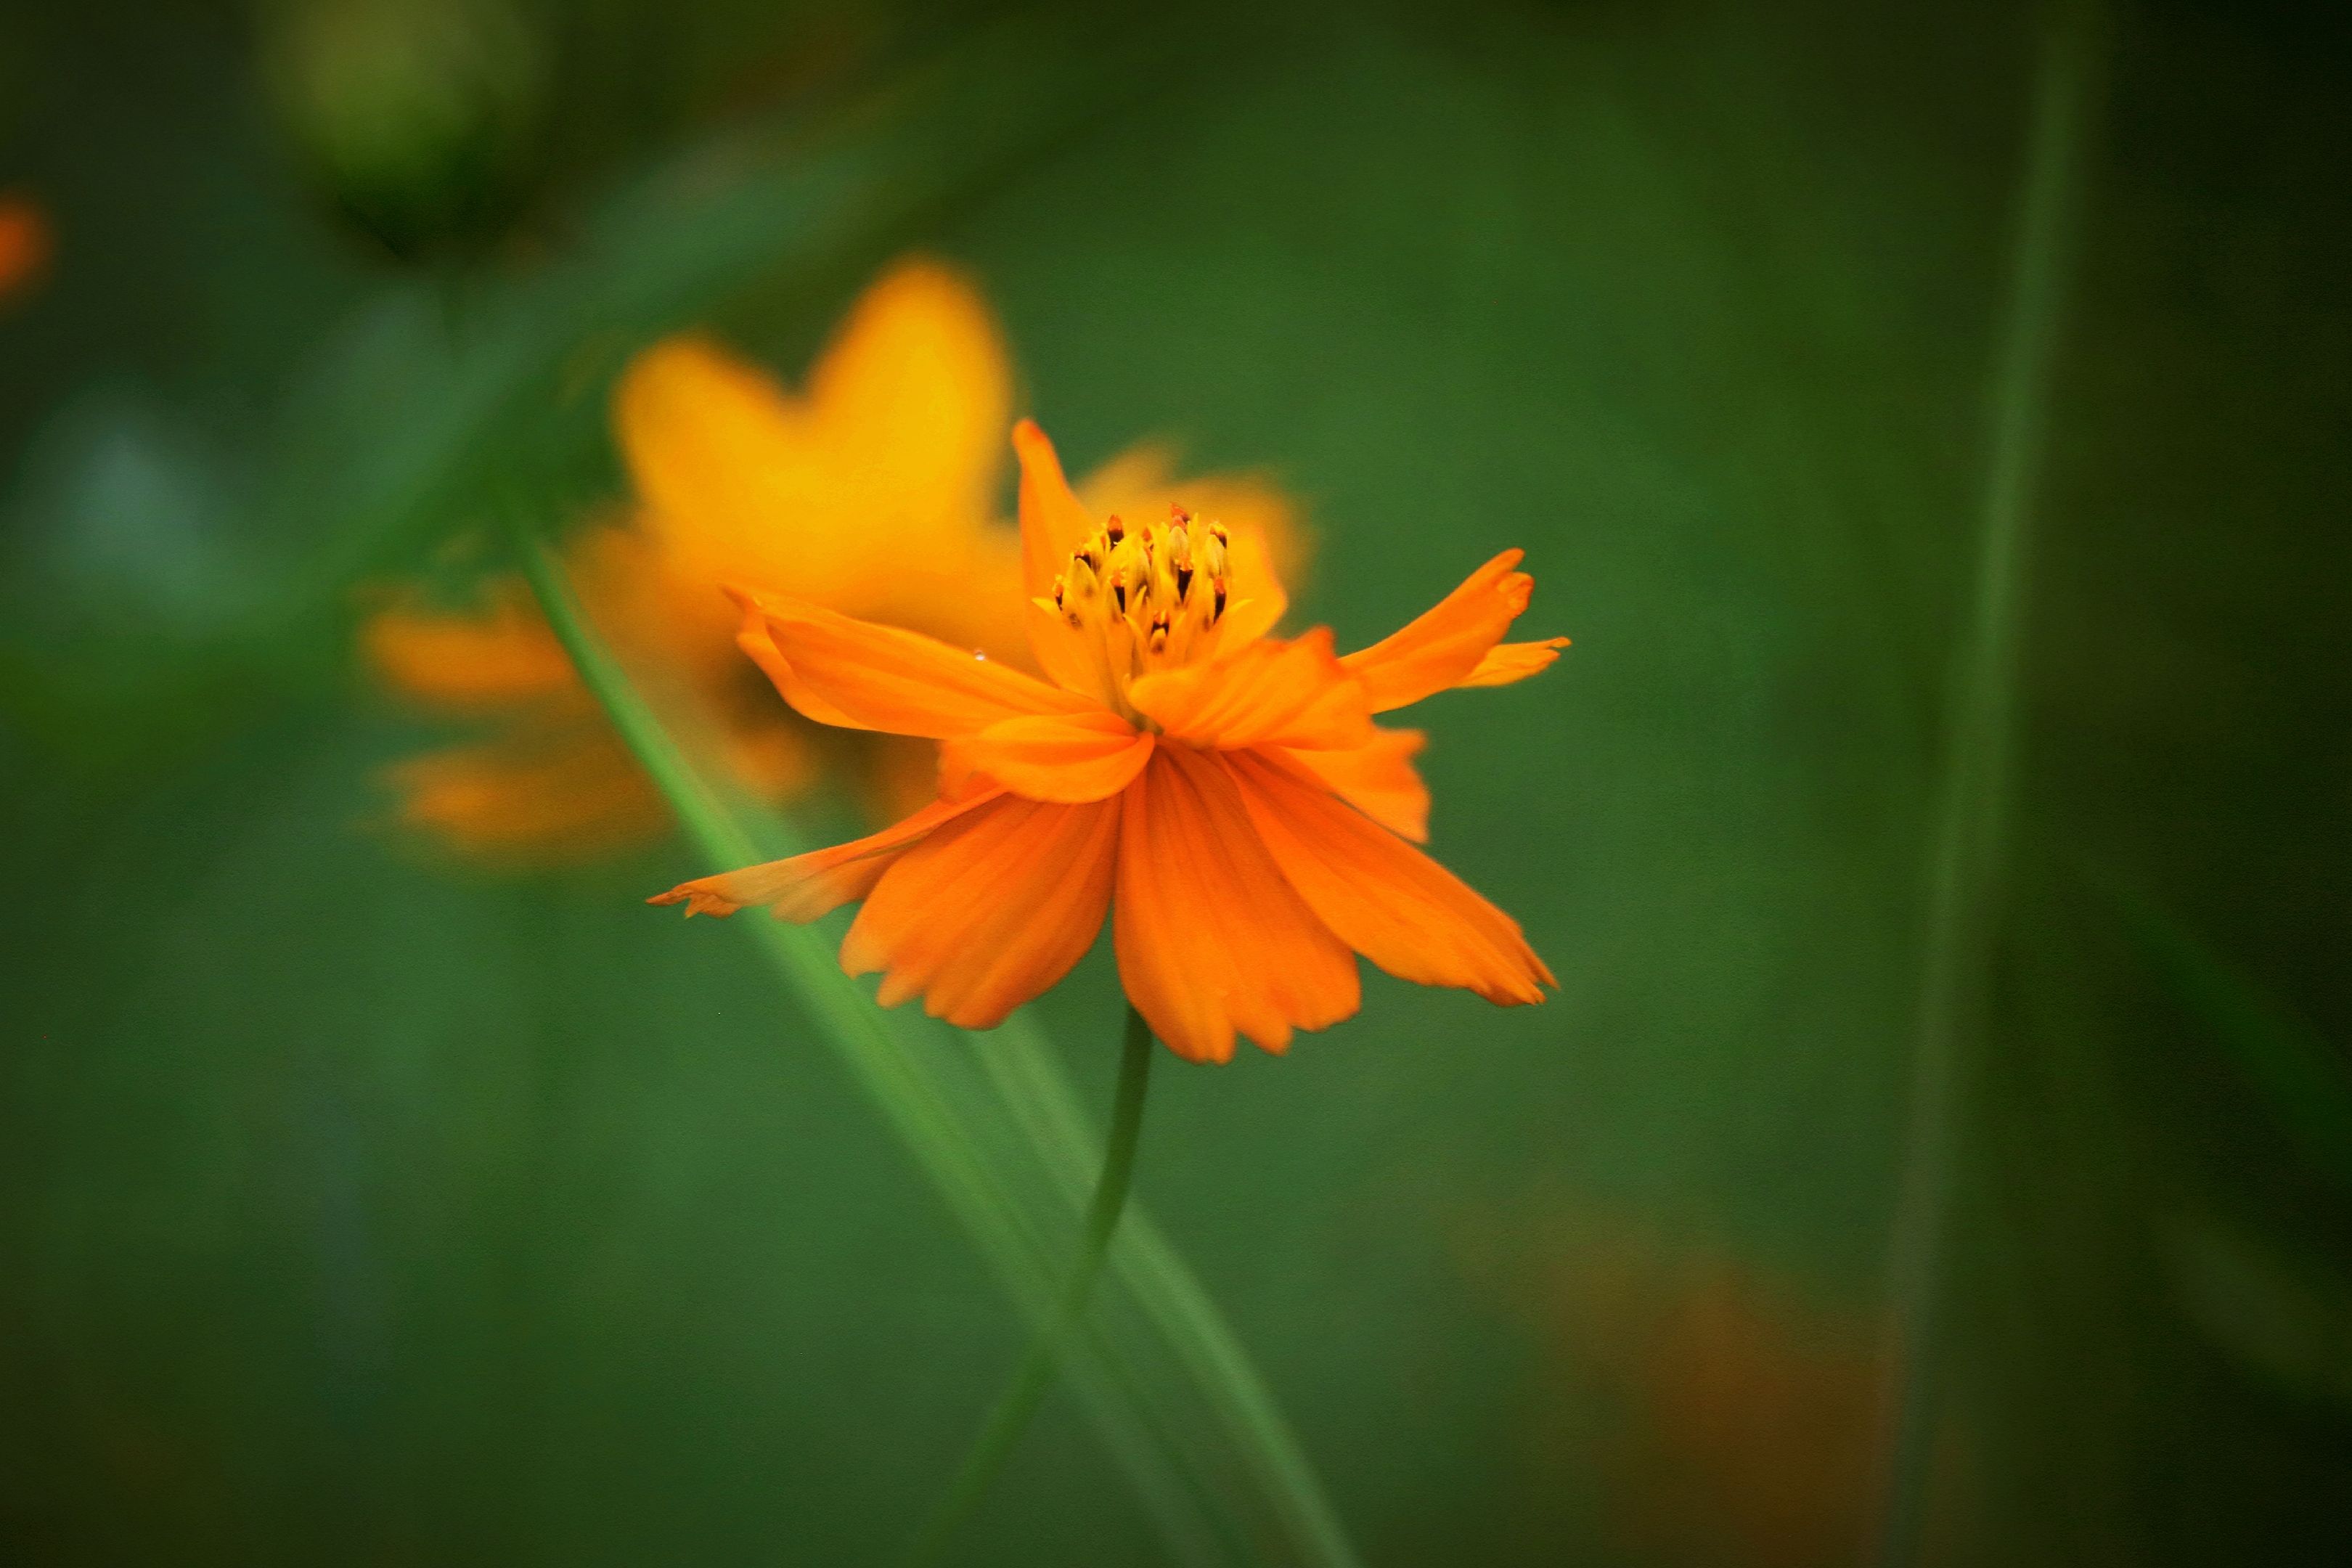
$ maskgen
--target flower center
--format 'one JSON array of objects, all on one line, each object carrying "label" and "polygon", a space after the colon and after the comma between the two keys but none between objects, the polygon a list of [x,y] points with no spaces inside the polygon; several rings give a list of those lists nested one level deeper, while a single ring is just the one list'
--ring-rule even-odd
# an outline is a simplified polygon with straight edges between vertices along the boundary
[{"label": "flower center", "polygon": [[1176,668],[1213,655],[1229,603],[1228,533],[1222,524],[1196,520],[1181,507],[1171,505],[1169,521],[1130,529],[1116,515],[1075,551],[1054,584],[1050,607],[1078,642],[1101,679],[1097,694],[1132,721],[1138,718],[1125,700],[1130,681],[1156,670]]}]

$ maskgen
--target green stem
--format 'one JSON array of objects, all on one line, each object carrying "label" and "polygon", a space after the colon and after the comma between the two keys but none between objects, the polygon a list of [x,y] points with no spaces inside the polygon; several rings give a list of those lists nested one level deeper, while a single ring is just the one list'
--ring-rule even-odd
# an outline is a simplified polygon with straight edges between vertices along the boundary
[{"label": "green stem", "polygon": [[1990,442],[1973,599],[1952,670],[1950,732],[1928,853],[1926,944],[1916,1039],[1906,1155],[1897,1195],[1888,1281],[1896,1349],[1880,1444],[1885,1468],[1872,1557],[1883,1568],[1908,1568],[1921,1554],[1935,1444],[1945,1268],[1957,1148],[1965,1096],[1963,1048],[1982,1026],[2010,790],[2020,634],[2033,500],[2041,479],[2050,383],[2081,183],[2093,86],[2094,0],[2062,6],[2045,41],[2036,85],[2012,259],[2007,316],[1990,388]]},{"label": "green stem", "polygon": [[937,1562],[999,1472],[1051,1384],[1065,1342],[1083,1312],[1105,1258],[1130,1186],[1154,1043],[1149,1025],[1131,1005],[1127,1009],[1122,1060],[1105,1154],[1075,1263],[1054,1316],[1035,1337],[967,1454],[955,1477],[902,1559],[908,1568]]},{"label": "green stem", "polygon": [[[1359,1560],[1297,1438],[1232,1330],[1188,1266],[1142,1212],[1126,1214],[1115,1268],[1140,1310],[1119,1338],[1076,1333],[1064,1345],[1063,1369],[1180,1562],[1204,1564],[1251,1556],[1231,1544],[1241,1518],[1265,1515],[1286,1559],[1326,1568],[1356,1568]],[[745,932],[809,1013],[809,1022],[901,1141],[1034,1328],[1051,1321],[1063,1278],[1045,1237],[1057,1233],[1095,1173],[1093,1134],[1048,1042],[1023,1013],[973,1052],[993,1088],[985,1105],[965,1096],[928,1036],[919,1040],[843,974],[827,942],[814,928],[757,919]],[[638,692],[573,597],[561,562],[519,506],[509,520],[519,563],[550,625],[625,744],[670,805],[697,858],[713,868],[746,865],[800,848],[771,820],[756,839]],[[999,1157],[979,1129],[1012,1116],[1028,1158]],[[1181,1389],[1205,1404],[1205,1421],[1164,1407]],[[1044,1176],[1054,1198],[1035,1196],[1031,1176]]]},{"label": "green stem", "polygon": [[759,847],[735,825],[730,815],[648,710],[633,699],[631,684],[608,648],[583,626],[561,565],[546,545],[519,515],[511,521],[519,563],[550,625],[587,686],[598,697],[623,740],[702,848],[725,866],[746,865],[763,858]]}]

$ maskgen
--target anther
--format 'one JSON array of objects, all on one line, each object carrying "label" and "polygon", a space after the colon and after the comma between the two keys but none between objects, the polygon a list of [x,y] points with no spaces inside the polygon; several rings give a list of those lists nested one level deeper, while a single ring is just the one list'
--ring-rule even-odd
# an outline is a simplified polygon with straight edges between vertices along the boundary
[{"label": "anther", "polygon": [[1123,522],[1118,516],[1114,515],[1108,519],[1106,530],[1108,540],[1111,545],[1116,546],[1124,539],[1126,531]]},{"label": "anther", "polygon": [[1172,521],[1178,524],[1189,524],[1193,515],[1180,504],[1171,502],[1170,509]]},{"label": "anther", "polygon": [[1222,577],[1225,573],[1228,558],[1229,535],[1221,524],[1212,522],[1205,525],[1205,537],[1199,542],[1198,551],[1201,563],[1213,577]]}]

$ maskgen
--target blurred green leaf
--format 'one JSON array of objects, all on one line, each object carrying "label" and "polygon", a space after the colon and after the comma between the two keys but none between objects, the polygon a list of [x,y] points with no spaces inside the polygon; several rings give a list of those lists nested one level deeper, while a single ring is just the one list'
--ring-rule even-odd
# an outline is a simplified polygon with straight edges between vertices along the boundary
[{"label": "blurred green leaf", "polygon": [[1924,1549],[1930,1467],[1941,1400],[1941,1321],[1946,1310],[1948,1212],[1966,1085],[1965,1063],[1983,1028],[2010,832],[2024,604],[2050,419],[2051,389],[2097,104],[2098,38],[2086,5],[2063,9],[2042,44],[2021,178],[2005,314],[1988,384],[1986,469],[1968,613],[1951,653],[1948,720],[1927,858],[1925,958],[1912,1052],[1913,1078],[1906,1153],[1890,1247],[1897,1360],[1886,1425],[1886,1495],[1875,1560],[1888,1566],[1917,1563]]},{"label": "blurred green leaf", "polygon": [[1100,111],[1123,68],[1153,50],[1150,36],[1109,26],[1072,31],[1016,20],[954,29],[884,85],[716,138],[635,175],[589,213],[552,261],[392,285],[359,307],[296,376],[257,449],[215,467],[257,478],[213,500],[239,564],[239,593],[206,601],[203,628],[109,616],[112,600],[41,569],[90,547],[72,537],[91,517],[52,500],[104,482],[110,447],[69,447],[67,457],[95,466],[92,475],[17,499],[18,558],[0,584],[6,599],[62,604],[11,616],[0,642],[0,684],[32,712],[106,697],[111,671],[140,669],[152,684],[314,679],[340,671],[351,587],[485,513],[491,483],[529,471],[569,499],[599,493],[607,474],[605,390],[631,352],[654,336],[694,323],[753,282],[821,310],[826,288],[889,255],[917,221],[961,200]]},{"label": "blurred green leaf", "polygon": [[458,238],[477,238],[504,216],[501,202],[546,97],[546,42],[508,0],[275,0],[260,7],[267,74],[283,120],[337,204],[395,253],[408,256]]},{"label": "blurred green leaf", "polygon": [[2190,1215],[2174,1217],[2161,1228],[2162,1255],[2184,1311],[2216,1342],[2251,1371],[2297,1394],[2352,1405],[2352,1278],[2320,1257],[2289,1258],[2273,1245],[2217,1218]]},{"label": "blurred green leaf", "polygon": [[[1347,1567],[1357,1560],[1295,1437],[1215,1307],[1139,1206],[1131,1203],[1113,1245],[1111,1272],[1139,1307],[1141,1331],[1114,1334],[1098,1326],[1075,1342],[1063,1368],[1182,1561],[1199,1563],[1265,1562]],[[1055,1322],[1079,1215],[1092,1189],[1084,1122],[1033,1020],[1007,1033],[961,1037],[966,1054],[989,1065],[986,1090],[962,1088],[934,1046],[937,1033],[901,1010],[884,1010],[843,973],[823,931],[752,915],[744,924],[974,1241],[1035,1333]],[[589,624],[544,544],[523,539],[523,568],[551,626],[635,756],[660,786],[698,852],[718,870],[798,853],[773,825],[756,839],[677,745]]]},{"label": "blurred green leaf", "polygon": [[2352,1189],[2352,1064],[2287,1005],[2180,925],[2143,902],[2125,906],[2128,928],[2179,1001],[2202,1022],[2314,1168]]}]

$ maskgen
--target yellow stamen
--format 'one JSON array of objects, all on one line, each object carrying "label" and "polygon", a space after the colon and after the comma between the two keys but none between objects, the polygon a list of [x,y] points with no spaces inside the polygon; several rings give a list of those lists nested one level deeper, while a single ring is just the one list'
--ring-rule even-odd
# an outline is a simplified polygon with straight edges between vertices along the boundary
[{"label": "yellow stamen", "polygon": [[1170,521],[1131,529],[1115,515],[1071,553],[1066,570],[1055,578],[1049,607],[1069,635],[1084,642],[1089,663],[1098,671],[1102,697],[1115,709],[1135,720],[1124,698],[1129,683],[1145,674],[1188,664],[1214,652],[1218,628],[1229,605],[1227,533],[1219,524],[1200,522],[1181,507],[1171,507]]}]

